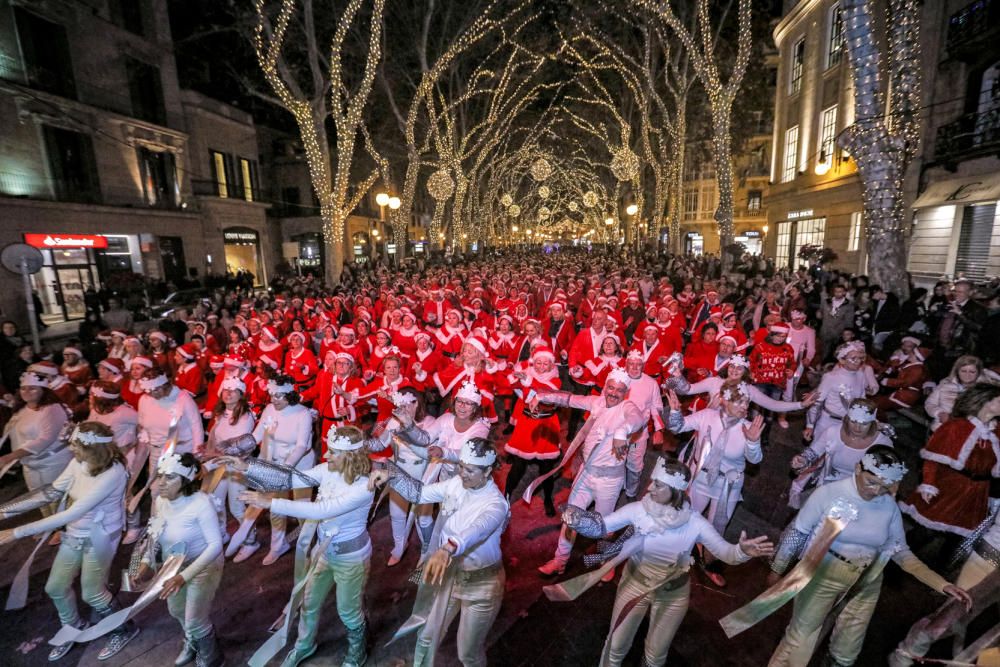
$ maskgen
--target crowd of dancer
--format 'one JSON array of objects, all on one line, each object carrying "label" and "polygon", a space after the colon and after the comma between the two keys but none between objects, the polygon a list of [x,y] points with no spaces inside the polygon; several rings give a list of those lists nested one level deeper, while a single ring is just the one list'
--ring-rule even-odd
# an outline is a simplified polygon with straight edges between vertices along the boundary
[{"label": "crowd of dancer", "polygon": [[[4,323],[4,443],[0,475],[19,465],[28,492],[0,506],[0,518],[25,517],[0,533],[0,545],[29,537],[59,546],[45,589],[62,623],[48,658],[59,661],[78,642],[104,641],[99,660],[110,660],[141,631],[133,617],[160,597],[182,628],[183,646],[174,664],[216,667],[224,662],[211,618],[216,591],[226,584],[224,560],[247,561],[265,546],[264,567],[295,551],[288,605],[249,664],[262,666],[283,653],[283,667],[293,667],[316,652],[321,611],[331,590],[348,639],[343,667],[366,663],[370,632],[362,595],[373,566],[369,522],[385,501],[393,537],[389,560],[373,567],[397,567],[410,547],[418,548],[414,610],[393,638],[416,635],[413,665],[433,665],[442,637],[458,616],[457,657],[467,667],[486,665],[486,641],[503,602],[505,533],[513,504],[540,494],[546,516],[563,524],[551,559],[537,569],[550,600],[575,600],[596,583],[620,576],[607,639],[594,664],[621,665],[646,615],[645,664],[662,666],[689,604],[691,566],[699,567],[715,585],[725,586],[725,567],[770,556],[772,576],[759,596],[720,621],[728,634],[741,633],[794,597],[793,615],[769,664],[805,666],[822,644],[832,665],[856,663],[890,561],[967,611],[972,587],[1000,565],[990,481],[1000,476],[1000,381],[991,352],[975,356],[995,317],[966,282],[939,286],[929,300],[919,290],[903,304],[879,286],[815,267],[790,273],[750,262],[728,276],[709,258],[570,251],[545,255],[516,254],[412,270],[359,272],[334,289],[309,278],[287,278],[276,292],[224,291],[145,330],[105,329],[40,359],[18,337],[14,323]],[[789,428],[788,414],[804,417],[802,449],[791,461],[789,488],[774,490],[796,512],[775,545],[766,536],[723,538],[742,497],[746,469],[768,457],[769,434]],[[918,414],[924,407],[932,434],[921,451],[920,482],[907,498],[895,497],[909,470],[894,445],[893,413]],[[134,551],[121,593],[111,593],[113,556],[125,544]],[[589,571],[562,581],[579,535],[598,544],[582,557]],[[953,583],[938,573],[956,550],[976,566]],[[23,604],[26,582],[15,578],[7,608]],[[568,501],[560,511],[553,496],[560,479],[570,483]],[[83,619],[75,593],[77,581],[93,624]],[[126,591],[140,596],[125,609],[118,597]]]}]

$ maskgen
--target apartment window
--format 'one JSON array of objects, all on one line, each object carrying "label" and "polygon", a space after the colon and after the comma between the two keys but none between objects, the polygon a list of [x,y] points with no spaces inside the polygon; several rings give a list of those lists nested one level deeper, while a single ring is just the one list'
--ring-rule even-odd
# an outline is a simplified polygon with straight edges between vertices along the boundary
[{"label": "apartment window", "polygon": [[166,117],[160,73],[157,67],[132,58],[126,57],[125,62],[132,110],[134,117],[153,123],[161,125],[165,124]]},{"label": "apartment window", "polygon": [[286,216],[303,215],[301,203],[301,195],[299,187],[283,187],[281,190],[281,200],[279,210],[282,211],[282,215]]},{"label": "apartment window", "polygon": [[698,190],[694,188],[688,188],[684,191],[683,214],[683,220],[694,220],[697,218],[698,204]]},{"label": "apartment window", "polygon": [[762,191],[758,190],[750,190],[747,194],[747,211],[752,215],[759,213],[761,209],[762,199]]},{"label": "apartment window", "polygon": [[827,167],[832,166],[833,158],[835,150],[836,126],[837,122],[837,105],[834,105],[822,111],[820,123],[820,148],[819,163],[825,164]]},{"label": "apartment window", "polygon": [[96,166],[91,137],[85,134],[51,126],[43,126],[43,136],[55,195],[58,200],[88,203],[99,203],[101,198]]},{"label": "apartment window", "polygon": [[179,185],[176,176],[176,170],[175,157],[173,153],[161,151],[154,151],[144,148],[138,148],[137,151],[143,185],[144,198],[147,206],[162,208],[176,208],[180,203]]},{"label": "apartment window", "polygon": [[797,41],[794,46],[792,52],[792,58],[790,71],[789,88],[789,94],[793,95],[799,93],[801,89],[803,73],[805,46],[804,38]]},{"label": "apartment window", "polygon": [[963,208],[958,246],[956,254],[954,275],[980,281],[985,278],[989,258],[996,207],[995,203],[967,206]]},{"label": "apartment window", "polygon": [[797,171],[798,145],[799,128],[797,125],[786,129],[785,136],[781,182],[790,182],[796,177]]},{"label": "apartment window", "polygon": [[797,263],[802,262],[798,258],[799,249],[806,245],[810,245],[823,246],[825,239],[825,218],[814,218],[812,219],[804,219],[796,221],[796,226],[792,248],[792,256]]},{"label": "apartment window", "polygon": [[221,198],[227,198],[231,196],[231,187],[235,187],[235,179],[233,174],[231,157],[223,153],[216,151],[210,151],[213,178],[215,185],[216,195]]},{"label": "apartment window", "polygon": [[18,36],[24,59],[25,77],[29,86],[65,97],[75,99],[76,91],[68,40],[64,26],[44,19],[20,7],[14,7],[14,12]]},{"label": "apartment window", "polygon": [[862,231],[862,212],[853,212],[851,214],[848,247],[848,252],[855,252],[859,250]]},{"label": "apartment window", "polygon": [[828,68],[838,65],[841,61],[845,40],[842,9],[838,3],[831,9],[829,17],[829,28],[827,45],[826,66]]},{"label": "apartment window", "polygon": [[714,183],[712,184],[703,186],[701,193],[701,208],[704,213],[710,213],[714,212],[717,206],[716,195],[716,189]]},{"label": "apartment window", "polygon": [[239,158],[243,198],[247,201],[257,201],[259,190],[257,178],[257,161],[244,158]]}]

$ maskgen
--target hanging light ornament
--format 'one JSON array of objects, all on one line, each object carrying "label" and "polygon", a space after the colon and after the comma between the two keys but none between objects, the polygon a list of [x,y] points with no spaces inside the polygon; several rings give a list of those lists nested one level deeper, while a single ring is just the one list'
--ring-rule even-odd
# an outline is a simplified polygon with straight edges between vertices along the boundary
[{"label": "hanging light ornament", "polygon": [[551,215],[551,211],[547,206],[543,206],[538,209],[538,220],[544,220],[548,219]]},{"label": "hanging light ornament", "polygon": [[501,205],[505,208],[509,208],[513,203],[513,197],[509,194],[503,194],[500,199]]},{"label": "hanging light ornament", "polygon": [[585,207],[592,208],[597,205],[599,200],[597,193],[589,189],[583,196],[582,200]]},{"label": "hanging light ornament", "polygon": [[520,215],[521,211],[520,207],[516,204],[512,204],[512,205],[508,207],[507,212],[510,217],[517,217]]},{"label": "hanging light ornament", "polygon": [[547,199],[550,194],[550,190],[548,186],[543,185],[538,188],[538,196],[542,199]]},{"label": "hanging light ornament", "polygon": [[530,172],[535,181],[545,181],[552,173],[552,168],[549,162],[543,157],[535,161],[530,168]]},{"label": "hanging light ornament", "polygon": [[640,162],[639,157],[626,146],[623,146],[620,150],[616,151],[613,156],[610,165],[611,170],[613,174],[618,181],[630,181],[638,174]]},{"label": "hanging light ornament", "polygon": [[447,169],[440,169],[430,176],[427,183],[427,188],[432,197],[437,201],[447,200],[452,194],[455,188],[455,184]]},{"label": "hanging light ornament", "polygon": [[567,207],[571,212],[575,212],[579,210],[579,204],[574,200],[570,200],[572,201],[568,202]]}]

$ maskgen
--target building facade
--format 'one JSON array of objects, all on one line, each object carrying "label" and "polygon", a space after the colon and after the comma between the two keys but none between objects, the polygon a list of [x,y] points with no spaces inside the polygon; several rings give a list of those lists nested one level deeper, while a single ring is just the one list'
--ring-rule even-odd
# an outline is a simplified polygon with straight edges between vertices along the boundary
[{"label": "building facade", "polygon": [[934,110],[924,128],[922,140],[923,158],[919,174],[919,192],[913,204],[914,213],[908,268],[917,283],[928,285],[944,277],[965,276],[976,280],[1000,275],[1000,220],[997,216],[1000,197],[1000,38],[1000,0],[950,0],[926,4],[922,33],[936,33],[941,39],[922,40],[926,66],[924,78],[925,104]]}]

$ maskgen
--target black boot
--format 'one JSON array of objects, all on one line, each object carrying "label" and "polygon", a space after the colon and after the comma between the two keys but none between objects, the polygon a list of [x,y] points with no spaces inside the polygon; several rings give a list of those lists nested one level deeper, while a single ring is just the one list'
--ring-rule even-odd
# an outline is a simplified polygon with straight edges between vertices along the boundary
[{"label": "black boot", "polygon": [[363,622],[357,629],[347,629],[348,649],[342,667],[362,667],[367,660],[366,633],[366,622]]},{"label": "black boot", "polygon": [[214,628],[209,634],[194,641],[197,654],[196,661],[196,667],[220,667],[224,662],[224,656],[218,644]]},{"label": "black boot", "polygon": [[182,667],[196,660],[195,642],[186,636],[185,635],[183,646],[174,663],[175,667]]},{"label": "black boot", "polygon": [[556,516],[556,510],[551,496],[545,494],[544,501],[544,507],[546,516],[551,518]]}]

